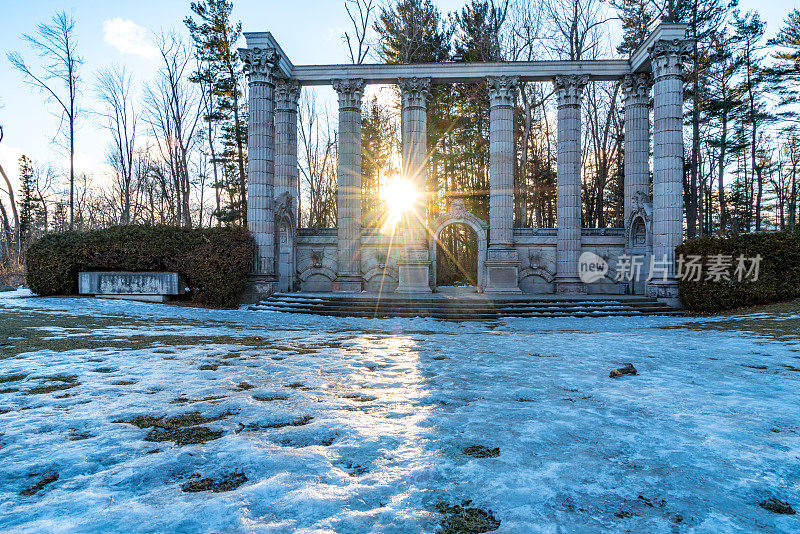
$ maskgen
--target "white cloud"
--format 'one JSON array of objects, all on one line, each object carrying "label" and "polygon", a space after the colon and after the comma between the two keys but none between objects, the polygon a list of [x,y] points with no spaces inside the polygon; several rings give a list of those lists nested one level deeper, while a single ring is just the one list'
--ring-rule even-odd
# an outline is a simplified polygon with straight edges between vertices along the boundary
[{"label": "white cloud", "polygon": [[156,56],[157,52],[157,48],[147,39],[147,31],[142,27],[130,20],[124,20],[118,17],[103,21],[103,26],[104,40],[122,53],[136,55],[148,59]]}]

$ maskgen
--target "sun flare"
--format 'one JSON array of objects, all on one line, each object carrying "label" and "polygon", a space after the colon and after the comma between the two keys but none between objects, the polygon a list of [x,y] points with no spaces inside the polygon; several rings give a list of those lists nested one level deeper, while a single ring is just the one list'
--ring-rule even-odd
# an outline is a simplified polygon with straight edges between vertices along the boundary
[{"label": "sun flare", "polygon": [[382,190],[381,197],[387,208],[387,217],[384,226],[384,231],[393,231],[397,224],[401,221],[403,216],[414,209],[418,194],[413,183],[404,179],[398,178],[387,184]]}]

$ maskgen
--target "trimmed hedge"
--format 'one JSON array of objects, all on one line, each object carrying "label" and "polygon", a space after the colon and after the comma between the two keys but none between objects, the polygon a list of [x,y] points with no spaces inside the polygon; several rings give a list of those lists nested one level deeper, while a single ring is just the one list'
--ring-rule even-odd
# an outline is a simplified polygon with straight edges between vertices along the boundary
[{"label": "trimmed hedge", "polygon": [[[701,281],[681,280],[679,284],[681,302],[688,310],[711,312],[782,301],[800,297],[800,231],[745,234],[729,237],[704,237],[688,241],[676,248],[676,253],[685,257],[702,255],[704,268]],[[732,256],[731,281],[706,280],[709,257],[719,254]],[[741,255],[747,258],[761,256],[758,280],[754,282],[748,280],[738,281],[734,273],[737,263],[736,258]]]},{"label": "trimmed hedge", "polygon": [[101,270],[116,271],[166,271],[180,273],[189,288],[192,300],[198,303],[215,306],[234,307],[244,291],[250,262],[255,250],[254,242],[247,230],[240,228],[212,228],[194,229],[166,226],[128,225],[84,232],[76,231],[45,235],[28,248],[26,261],[28,285],[32,291],[40,295],[72,295],[78,293],[77,280],[79,271]]}]

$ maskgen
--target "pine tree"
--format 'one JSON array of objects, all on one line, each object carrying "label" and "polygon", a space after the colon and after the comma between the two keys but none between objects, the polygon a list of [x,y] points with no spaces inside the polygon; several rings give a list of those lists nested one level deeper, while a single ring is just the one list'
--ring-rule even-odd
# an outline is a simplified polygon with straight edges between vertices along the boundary
[{"label": "pine tree", "polygon": [[[196,21],[190,16],[184,20],[192,38],[202,67],[193,74],[192,81],[207,87],[208,96],[216,100],[216,106],[211,105],[205,119],[210,129],[213,122],[219,125],[222,144],[224,148],[222,156],[225,163],[226,185],[237,200],[225,218],[239,218],[244,225],[247,221],[246,204],[246,154],[247,120],[243,98],[240,60],[236,50],[236,44],[241,35],[241,22],[231,23],[231,14],[233,5],[231,0],[203,0],[191,3],[191,9],[200,21]],[[217,178],[215,185],[220,186]]]},{"label": "pine tree", "polygon": [[650,32],[650,28],[656,17],[651,0],[611,0],[610,4],[617,9],[621,23],[623,32],[623,37],[622,41],[617,48],[617,52],[624,56],[630,56],[633,52],[637,50],[646,39]]},{"label": "pine tree", "polygon": [[19,159],[20,191],[20,203],[19,207],[20,229],[20,237],[24,241],[30,238],[34,230],[36,218],[36,209],[38,202],[35,196],[35,173],[32,162],[27,156],[23,155]]},{"label": "pine tree", "polygon": [[739,86],[739,92],[744,103],[741,120],[749,126],[751,167],[755,180],[756,191],[754,199],[755,215],[755,230],[760,232],[762,223],[763,176],[764,168],[762,158],[757,157],[763,146],[759,142],[763,135],[759,128],[773,120],[764,103],[767,75],[761,67],[763,45],[762,41],[765,29],[765,24],[756,12],[743,15],[737,13],[734,18],[735,37],[739,50],[739,55],[743,71],[742,80]]}]

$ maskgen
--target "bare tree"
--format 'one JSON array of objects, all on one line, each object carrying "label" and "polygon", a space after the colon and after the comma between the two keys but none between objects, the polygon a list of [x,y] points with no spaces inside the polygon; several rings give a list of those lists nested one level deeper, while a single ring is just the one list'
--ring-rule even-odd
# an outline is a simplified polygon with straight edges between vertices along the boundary
[{"label": "bare tree", "polygon": [[29,66],[18,52],[9,53],[8,58],[14,68],[23,74],[25,81],[34,88],[47,95],[48,99],[57,103],[61,111],[60,133],[65,121],[67,126],[66,137],[70,162],[69,180],[70,186],[69,213],[69,226],[71,230],[74,226],[74,198],[75,176],[74,160],[75,148],[75,127],[79,109],[77,103],[79,92],[79,68],[83,61],[77,53],[77,45],[75,37],[75,20],[63,11],[56,14],[49,24],[39,24],[34,35],[24,34],[23,39],[28,42],[40,57],[43,63],[41,72],[36,72]]},{"label": "bare tree", "polygon": [[321,121],[313,98],[304,93],[299,112],[299,138],[301,145],[301,159],[299,169],[303,176],[308,197],[307,227],[326,227],[335,221],[336,217],[336,143],[335,133],[331,131],[331,122],[327,116]]},{"label": "bare tree", "polygon": [[149,126],[161,159],[170,178],[176,195],[174,222],[191,228],[190,198],[192,181],[190,175],[190,161],[196,140],[197,127],[201,117],[201,109],[195,86],[188,81],[188,70],[193,58],[191,52],[175,33],[161,34],[157,39],[157,45],[160,51],[162,65],[155,81],[147,86],[145,93],[145,101],[146,109],[144,117]]},{"label": "bare tree", "polygon": [[[349,55],[351,63],[358,64],[362,64],[369,52],[370,48],[366,41],[366,37],[370,26],[370,21],[373,10],[377,9],[374,4],[374,0],[345,0],[344,6],[353,26],[354,38],[351,38],[350,32],[345,32],[342,37],[347,45]],[[357,14],[353,15],[356,10]]]},{"label": "bare tree", "polygon": [[119,223],[128,224],[134,220],[131,214],[131,198],[133,185],[133,168],[136,140],[138,116],[131,97],[132,76],[123,68],[116,67],[109,69],[104,69],[99,72],[97,77],[96,88],[99,100],[104,104],[105,109],[101,114],[105,121],[105,127],[111,135],[112,141],[109,148],[108,159],[115,172],[118,184],[119,202],[121,207]]},{"label": "bare tree", "polygon": [[598,56],[601,39],[601,29],[610,19],[604,15],[601,0],[546,0],[544,4],[545,11],[552,27],[552,34],[550,40],[550,49],[559,59],[578,60],[593,58]]}]

